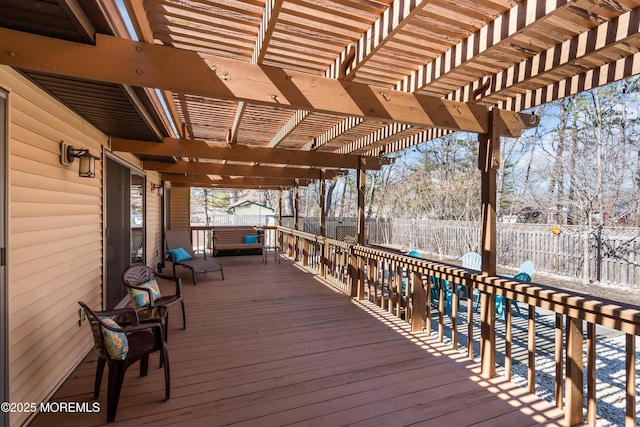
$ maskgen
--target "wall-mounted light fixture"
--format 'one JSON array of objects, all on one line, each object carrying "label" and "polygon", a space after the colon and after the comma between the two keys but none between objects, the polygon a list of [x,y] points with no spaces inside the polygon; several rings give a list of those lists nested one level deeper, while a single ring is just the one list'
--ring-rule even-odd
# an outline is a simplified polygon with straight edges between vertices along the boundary
[{"label": "wall-mounted light fixture", "polygon": [[152,183],[151,185],[151,189],[152,191],[159,190],[158,194],[161,195],[163,195],[165,188],[167,188],[164,183],[158,184]]},{"label": "wall-mounted light fixture", "polygon": [[95,161],[100,158],[92,155],[88,149],[76,149],[63,141],[60,145],[61,149],[61,155],[60,160],[62,165],[68,166],[72,164],[77,157],[80,160],[79,165],[79,177],[95,177]]}]

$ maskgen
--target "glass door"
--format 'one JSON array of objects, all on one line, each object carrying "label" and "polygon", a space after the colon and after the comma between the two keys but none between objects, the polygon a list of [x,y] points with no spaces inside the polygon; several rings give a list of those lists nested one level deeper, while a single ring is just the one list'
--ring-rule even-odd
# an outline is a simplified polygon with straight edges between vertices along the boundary
[{"label": "glass door", "polygon": [[145,263],[145,223],[144,219],[145,205],[144,189],[145,189],[145,177],[135,173],[131,173],[130,200],[131,223],[130,224],[130,244],[131,264],[141,263]]},{"label": "glass door", "polygon": [[105,268],[105,285],[104,294],[105,308],[109,309],[118,306],[126,295],[126,291],[121,282],[121,274],[130,264],[146,262],[145,251],[145,190],[146,180],[143,174],[112,158],[106,157],[106,191]]}]

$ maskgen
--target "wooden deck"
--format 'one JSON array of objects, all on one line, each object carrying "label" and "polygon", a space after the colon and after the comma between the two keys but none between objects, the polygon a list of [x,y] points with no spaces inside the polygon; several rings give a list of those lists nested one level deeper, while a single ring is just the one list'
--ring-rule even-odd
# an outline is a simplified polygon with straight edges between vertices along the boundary
[{"label": "wooden deck", "polygon": [[[551,405],[499,378],[486,382],[478,378],[478,364],[424,334],[411,335],[407,325],[368,303],[359,303],[333,290],[288,260],[264,265],[260,256],[220,257],[227,280],[222,281],[218,272],[199,277],[198,285],[194,287],[186,271],[182,275],[187,309],[187,330],[180,329],[179,309],[174,309],[169,334],[172,386],[170,401],[163,402],[163,376],[156,357],[151,363],[149,376],[140,378],[135,365],[128,372],[114,425],[167,425],[212,426],[233,425],[278,426],[291,424],[326,426],[349,425],[373,426],[426,425],[466,426],[471,425],[499,426],[562,425],[562,413]],[[95,356],[92,351],[52,399],[61,402],[91,402],[95,368]],[[106,424],[106,377],[100,399],[100,413],[39,414],[31,426],[85,426]]]}]

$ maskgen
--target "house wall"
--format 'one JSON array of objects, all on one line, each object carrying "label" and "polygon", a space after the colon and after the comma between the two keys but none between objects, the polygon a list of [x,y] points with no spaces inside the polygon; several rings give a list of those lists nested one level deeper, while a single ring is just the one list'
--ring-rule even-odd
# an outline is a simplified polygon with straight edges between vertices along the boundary
[{"label": "house wall", "polygon": [[[48,399],[88,352],[93,344],[88,324],[79,324],[80,319],[78,301],[83,301],[95,308],[102,308],[103,267],[103,161],[96,161],[97,178],[82,178],[78,176],[78,161],[69,167],[60,164],[60,140],[79,148],[89,148],[93,154],[103,157],[102,150],[108,143],[107,137],[67,108],[39,89],[19,73],[8,67],[0,66],[0,86],[9,92],[8,163],[8,291],[9,399],[14,402],[40,402]],[[157,250],[159,211],[157,191],[152,192],[147,184],[148,212],[147,216],[148,260]],[[33,413],[10,413],[10,426],[23,425]],[[147,181],[158,180],[157,173]]]},{"label": "house wall", "polygon": [[172,187],[171,192],[171,220],[170,229],[190,229],[190,187]]}]

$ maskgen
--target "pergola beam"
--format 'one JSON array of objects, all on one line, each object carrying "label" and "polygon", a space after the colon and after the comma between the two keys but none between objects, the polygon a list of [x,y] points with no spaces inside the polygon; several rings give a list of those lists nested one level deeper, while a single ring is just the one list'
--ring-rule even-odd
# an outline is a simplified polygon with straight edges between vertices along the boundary
[{"label": "pergola beam", "polygon": [[[166,138],[162,143],[116,138],[111,138],[111,149],[115,151],[128,152],[143,155],[173,157],[204,158],[249,163],[258,163],[280,165],[294,165],[338,169],[342,168],[351,169],[357,169],[362,156],[273,148],[255,147],[243,145],[210,145],[203,141]],[[384,165],[392,162],[388,159],[373,157],[365,158],[367,166],[371,169],[379,169]]]},{"label": "pergola beam", "polygon": [[312,180],[299,180],[287,178],[265,178],[243,177],[217,177],[206,175],[188,175],[190,176],[181,175],[161,174],[160,179],[164,181],[188,184],[194,186],[198,186],[201,184],[221,186],[225,186],[231,188],[237,188],[237,186],[274,186],[287,187],[296,185],[296,181],[301,185],[308,185]]},{"label": "pergola beam", "polygon": [[[144,43],[98,34],[95,45],[88,45],[2,28],[0,32],[0,63],[16,67],[64,76],[143,87],[151,87],[209,97],[298,109],[402,123],[426,127],[436,127],[480,133],[488,132],[489,109],[482,106],[446,100],[438,97],[402,92],[358,83],[346,82],[268,66],[258,65],[166,46]],[[521,114],[521,123],[528,123],[529,115]],[[522,127],[515,134],[506,136],[519,136]]]},{"label": "pergola beam", "polygon": [[174,182],[171,187],[189,187],[208,188],[230,190],[230,191],[237,190],[280,190],[284,188],[288,188],[291,186],[265,185],[245,185],[233,184],[232,186],[227,184],[192,183],[184,183]]},{"label": "pergola beam", "polygon": [[270,178],[286,178],[319,179],[323,177],[331,179],[339,174],[336,170],[293,167],[277,167],[257,165],[245,165],[199,162],[193,162],[179,161],[176,163],[170,163],[151,161],[143,161],[143,169],[173,174],[214,175],[255,177]]}]

